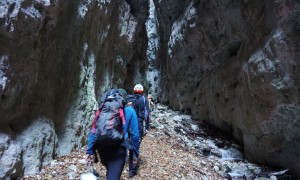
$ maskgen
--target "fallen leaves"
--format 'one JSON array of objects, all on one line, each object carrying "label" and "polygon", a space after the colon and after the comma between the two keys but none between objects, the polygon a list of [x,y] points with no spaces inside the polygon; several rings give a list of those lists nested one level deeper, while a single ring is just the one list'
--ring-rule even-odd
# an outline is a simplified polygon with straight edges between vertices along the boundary
[{"label": "fallen leaves", "polygon": [[[139,163],[139,168],[138,175],[132,178],[137,180],[148,179],[203,179],[205,175],[209,179],[222,179],[211,167],[211,164],[207,158],[197,155],[197,153],[190,151],[183,147],[181,145],[178,139],[158,132],[160,130],[152,130],[143,140],[141,145]],[[83,148],[80,151],[74,152],[71,155],[58,158],[42,169],[42,170],[38,175],[32,176],[26,176],[21,179],[25,180],[32,180],[75,179],[80,179],[80,174],[87,172],[87,166],[84,161],[85,157],[85,152]],[[100,179],[105,179],[105,175],[106,171],[104,167],[101,163],[98,163],[93,166],[100,175]],[[128,166],[126,163],[122,174],[121,179],[128,179]]]}]

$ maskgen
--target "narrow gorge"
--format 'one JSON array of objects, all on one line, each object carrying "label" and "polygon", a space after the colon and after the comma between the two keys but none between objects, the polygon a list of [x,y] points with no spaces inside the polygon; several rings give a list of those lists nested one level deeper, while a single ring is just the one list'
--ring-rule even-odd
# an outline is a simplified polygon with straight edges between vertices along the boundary
[{"label": "narrow gorge", "polygon": [[54,159],[61,157],[85,146],[87,137],[97,106],[97,102],[102,93],[109,88],[121,87],[131,92],[134,84],[141,83],[145,88],[158,102],[184,114],[189,114],[196,121],[209,124],[232,136],[243,148],[246,159],[251,162],[290,170],[295,176],[300,177],[300,85],[298,80],[300,76],[300,2],[296,0],[265,0],[261,1],[237,0],[122,0],[118,1],[108,0],[5,0],[0,2],[0,179],[13,179],[37,173]]}]

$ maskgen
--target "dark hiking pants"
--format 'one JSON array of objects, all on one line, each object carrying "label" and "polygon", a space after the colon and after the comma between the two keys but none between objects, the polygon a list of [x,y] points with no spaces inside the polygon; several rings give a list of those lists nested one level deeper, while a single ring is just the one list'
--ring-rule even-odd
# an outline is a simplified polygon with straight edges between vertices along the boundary
[{"label": "dark hiking pants", "polygon": [[119,180],[121,176],[125,164],[126,152],[126,148],[122,146],[112,147],[106,147],[100,146],[102,147],[97,147],[97,149],[99,153],[101,161],[101,162],[106,168],[106,176],[107,180]]},{"label": "dark hiking pants", "polygon": [[139,131],[140,143],[141,143],[144,136],[144,119],[138,118],[138,127]]},{"label": "dark hiking pants", "polygon": [[137,174],[138,168],[138,159],[137,155],[132,151],[134,150],[130,150],[129,153],[129,177],[132,177]]}]

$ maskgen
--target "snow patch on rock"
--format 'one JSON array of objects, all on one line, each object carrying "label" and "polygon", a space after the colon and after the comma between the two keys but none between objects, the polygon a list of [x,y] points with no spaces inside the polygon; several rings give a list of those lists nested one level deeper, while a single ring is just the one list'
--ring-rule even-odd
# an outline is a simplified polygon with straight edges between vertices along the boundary
[{"label": "snow patch on rock", "polygon": [[154,99],[156,99],[159,92],[159,85],[158,87],[160,76],[160,72],[156,69],[148,69],[146,73],[146,77],[149,84],[151,84],[151,86],[149,88],[149,94],[151,94]]},{"label": "snow patch on rock", "polygon": [[[14,31],[14,20],[16,19],[19,12],[22,12],[31,18],[37,19],[41,18],[42,15],[40,13],[34,6],[34,4],[41,4],[45,6],[49,6],[51,4],[50,0],[36,0],[29,5],[24,8],[21,8],[21,4],[25,1],[23,0],[4,0],[0,1],[0,18],[5,18],[4,28],[9,30],[7,31],[11,32]],[[56,1],[52,3],[57,3]]]},{"label": "snow patch on rock", "polygon": [[98,33],[98,37],[97,35],[99,41],[101,42],[105,41],[104,40],[107,36],[110,29],[110,25],[107,25],[106,29],[105,30]]},{"label": "snow patch on rock", "polygon": [[45,6],[49,6],[50,4],[50,0],[35,0],[35,3],[34,3],[29,6],[25,8],[21,8],[21,11],[25,14],[31,17],[32,18],[37,19],[41,18],[42,15],[40,13],[34,6],[34,4],[41,4]]},{"label": "snow patch on rock", "polygon": [[[277,42],[284,46],[286,50],[288,47],[288,46],[285,39],[286,39],[286,36],[281,29],[277,29],[273,35],[273,39],[277,41],[275,42]],[[267,45],[271,44],[270,43],[270,41],[268,41]]]},{"label": "snow patch on rock", "polygon": [[129,42],[133,42],[133,38],[135,31],[137,23],[137,21],[134,16],[130,13],[130,7],[125,1],[120,7],[119,13],[120,11],[119,19],[119,23],[120,37],[126,37]]},{"label": "snow patch on rock", "polygon": [[[271,85],[275,88],[279,90],[289,89],[290,88],[294,85],[294,81],[291,77],[287,70],[285,69],[283,65],[281,65],[281,61],[285,61],[284,57],[278,57],[275,61],[278,65],[277,71],[281,73],[277,74],[276,74],[275,78],[272,80]],[[275,31],[271,39],[266,43],[265,48],[267,52],[274,56],[276,56],[271,47],[272,41],[275,42],[275,46],[280,50],[288,51],[288,46],[286,42],[286,36],[282,31],[281,29],[277,29],[277,31]],[[278,60],[281,59],[283,60]]]},{"label": "snow patch on rock", "polygon": [[[0,18],[5,18],[4,29],[6,29],[10,32],[14,31],[14,24],[12,20],[16,18],[20,10],[21,4],[24,0],[13,0],[9,1],[0,1]],[[9,11],[10,9],[10,13]]]},{"label": "snow patch on rock", "polygon": [[275,72],[276,69],[275,66],[274,62],[266,56],[266,54],[260,49],[249,58],[248,63],[248,64],[252,65],[250,67],[250,71],[256,75],[263,73],[270,72],[270,73]]},{"label": "snow patch on rock", "polygon": [[95,56],[93,52],[89,48],[88,44],[84,42],[82,49],[82,56],[80,64],[81,69],[79,78],[80,84],[79,90],[77,96],[76,94],[77,99],[71,104],[74,104],[70,108],[66,114],[66,121],[64,125],[63,132],[58,138],[59,143],[58,152],[59,156],[70,154],[75,147],[79,147],[83,146],[82,142],[83,143],[89,132],[88,130],[91,124],[97,105],[96,97],[95,92],[95,70],[96,66],[95,61]]},{"label": "snow patch on rock", "polygon": [[116,59],[117,63],[118,63],[122,66],[124,66],[124,64],[125,66],[124,61],[121,55],[117,55]]},{"label": "snow patch on rock", "polygon": [[84,0],[80,2],[78,6],[78,17],[83,18],[84,18],[88,10],[88,8],[90,4],[92,1],[93,0]]},{"label": "snow patch on rock", "polygon": [[[100,8],[102,10],[104,6],[105,6],[110,3],[111,3],[111,0],[97,0],[98,4],[98,5]],[[107,8],[105,11],[107,15]]]},{"label": "snow patch on rock", "polygon": [[271,83],[272,86],[279,90],[283,90],[288,89],[294,85],[294,80],[287,74],[283,75],[285,76],[281,76],[277,78],[274,78]]},{"label": "snow patch on rock", "polygon": [[29,16],[34,19],[38,19],[41,18],[41,15],[38,10],[34,8],[33,4],[30,4],[32,5],[25,8],[21,8],[21,11],[25,14]]},{"label": "snow patch on rock", "polygon": [[[35,0],[35,2],[42,4],[46,6],[49,6],[51,4],[50,0]],[[55,5],[57,3],[56,1]]]},{"label": "snow patch on rock", "polygon": [[157,18],[156,9],[153,0],[149,0],[149,16],[145,24],[146,26],[148,40],[147,57],[149,61],[156,60],[159,46],[158,22]]},{"label": "snow patch on rock", "polygon": [[149,65],[146,73],[146,77],[149,85],[149,93],[154,97],[152,98],[157,98],[159,82],[160,73],[157,69],[157,67],[156,62],[158,53],[159,45],[159,39],[158,28],[159,24],[158,23],[156,9],[153,0],[149,0],[149,16],[145,24],[146,26],[148,41],[148,45],[146,54],[149,62]]},{"label": "snow patch on rock", "polygon": [[[8,17],[9,18],[15,18],[19,12],[20,11],[21,3],[25,0],[11,0],[9,1],[1,1],[0,4],[0,18]],[[13,8],[11,12],[8,12],[9,8],[10,9]]]},{"label": "snow patch on rock", "polygon": [[6,72],[5,71],[9,68],[6,61],[8,60],[8,55],[3,55],[1,56],[0,57],[0,92],[4,90],[6,86],[8,79],[6,75]]},{"label": "snow patch on rock", "polygon": [[99,89],[100,89],[100,95],[102,95],[107,89],[108,91],[108,88],[112,87],[112,80],[110,76],[109,75],[108,71],[105,71],[102,83]]},{"label": "snow patch on rock", "polygon": [[179,19],[173,23],[171,33],[168,44],[168,53],[171,58],[172,56],[173,50],[172,50],[175,45],[177,41],[182,41],[184,38],[184,34],[186,30],[187,27],[193,28],[196,25],[195,22],[192,22],[192,19],[197,15],[195,7],[193,6],[194,4],[192,0],[191,2],[185,11],[184,16]]},{"label": "snow patch on rock", "polygon": [[[283,47],[287,52],[288,47],[286,43],[285,36],[283,32],[279,28],[271,37],[266,43],[262,49],[258,49],[249,59],[246,64],[242,65],[245,72],[250,72],[255,76],[259,76],[265,74],[271,74],[272,79],[270,83],[275,89],[280,90],[289,89],[294,85],[294,81],[287,70],[284,65],[285,57],[281,57],[277,55],[276,51],[280,51]],[[261,81],[264,81],[263,77]]]}]

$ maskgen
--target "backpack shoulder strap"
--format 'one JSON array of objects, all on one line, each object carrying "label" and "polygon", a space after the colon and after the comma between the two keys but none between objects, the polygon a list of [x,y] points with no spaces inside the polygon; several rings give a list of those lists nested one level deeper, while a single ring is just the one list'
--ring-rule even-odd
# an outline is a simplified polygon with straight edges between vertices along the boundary
[{"label": "backpack shoulder strap", "polygon": [[99,116],[101,112],[101,109],[99,108],[96,113],[94,119],[93,123],[92,124],[92,128],[91,130],[94,134],[96,129],[96,124]]},{"label": "backpack shoulder strap", "polygon": [[146,102],[146,100],[144,96],[142,96],[144,101],[144,105]]}]

